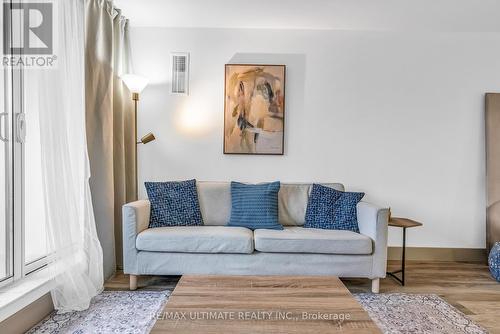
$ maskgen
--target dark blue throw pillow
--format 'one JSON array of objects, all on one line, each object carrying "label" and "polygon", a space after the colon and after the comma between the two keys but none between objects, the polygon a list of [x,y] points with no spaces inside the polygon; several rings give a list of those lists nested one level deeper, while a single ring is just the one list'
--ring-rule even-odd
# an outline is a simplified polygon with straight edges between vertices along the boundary
[{"label": "dark blue throw pillow", "polygon": [[357,205],[364,196],[364,193],[350,192],[343,192],[324,186],[317,184],[313,184],[307,207],[304,228],[311,228],[329,229],[340,230],[348,230],[360,233],[357,220]]},{"label": "dark blue throw pillow", "polygon": [[280,187],[280,181],[276,182],[252,185],[235,182],[231,182],[231,195],[232,203],[230,220],[227,226],[234,226],[245,227],[251,229],[277,229],[282,230],[283,226],[278,221],[278,194]]},{"label": "dark blue throw pillow", "polygon": [[151,205],[151,212],[149,226],[150,228],[168,226],[188,226],[203,225],[202,217],[199,205],[196,184],[196,180],[172,182],[144,182]]}]

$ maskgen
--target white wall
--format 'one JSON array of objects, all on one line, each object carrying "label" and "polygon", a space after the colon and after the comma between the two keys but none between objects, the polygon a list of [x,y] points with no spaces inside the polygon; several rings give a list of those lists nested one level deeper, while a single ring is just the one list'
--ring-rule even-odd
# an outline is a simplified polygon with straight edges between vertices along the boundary
[{"label": "white wall", "polygon": [[348,30],[440,31],[457,32],[500,32],[500,22],[498,18],[500,2],[496,0],[349,0],[255,0],[250,1],[238,0],[114,0],[134,26],[189,28],[207,27],[214,28],[279,29],[325,29]]},{"label": "white wall", "polygon": [[[146,180],[176,180],[194,178],[201,180],[280,181],[338,181],[344,183],[348,190],[366,191],[365,200],[392,207],[393,215],[411,217],[424,223],[424,227],[411,230],[408,236],[409,246],[480,248],[485,246],[485,169],[483,116],[484,92],[500,90],[500,33],[473,33],[359,32],[354,31],[172,28],[132,27],[131,34],[135,71],[149,77],[152,81],[142,94],[139,107],[139,136],[152,130],[158,140],[139,148],[140,183]],[[232,156],[222,154],[224,66],[228,62],[287,64],[285,156]],[[170,62],[169,53],[186,50],[191,56],[190,95],[186,97],[169,94]],[[400,231],[391,231],[390,245],[399,244]]]}]

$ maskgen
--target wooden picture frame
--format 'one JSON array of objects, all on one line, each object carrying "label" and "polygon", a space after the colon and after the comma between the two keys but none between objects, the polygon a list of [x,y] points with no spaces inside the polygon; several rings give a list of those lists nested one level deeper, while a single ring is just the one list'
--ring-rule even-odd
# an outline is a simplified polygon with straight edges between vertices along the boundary
[{"label": "wooden picture frame", "polygon": [[224,121],[223,154],[271,155],[284,155],[285,115],[285,95],[286,65],[249,64],[225,64],[224,108]]}]

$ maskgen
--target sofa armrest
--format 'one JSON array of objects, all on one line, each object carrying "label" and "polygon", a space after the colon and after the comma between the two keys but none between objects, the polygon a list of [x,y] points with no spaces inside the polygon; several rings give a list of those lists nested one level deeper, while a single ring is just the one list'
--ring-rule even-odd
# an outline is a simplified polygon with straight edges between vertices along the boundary
[{"label": "sofa armrest", "polygon": [[148,228],[150,216],[150,202],[147,200],[141,200],[125,204],[122,208],[122,213],[123,221],[122,219],[123,243],[123,253],[124,273],[129,274],[137,274],[137,261],[136,236],[142,231]]},{"label": "sofa armrest", "polygon": [[388,218],[389,220],[389,209],[385,208],[381,208],[375,205],[365,202],[359,202],[357,208],[358,225],[361,234],[368,236],[373,240],[373,245],[374,249],[372,255],[373,257],[372,278],[382,278],[386,276],[387,258]]}]

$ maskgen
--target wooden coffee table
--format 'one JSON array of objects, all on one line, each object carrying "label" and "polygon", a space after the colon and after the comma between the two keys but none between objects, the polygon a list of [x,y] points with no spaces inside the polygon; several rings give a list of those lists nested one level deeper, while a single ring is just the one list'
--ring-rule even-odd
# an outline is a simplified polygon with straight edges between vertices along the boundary
[{"label": "wooden coffee table", "polygon": [[334,332],[345,333],[380,333],[379,329],[366,312],[337,277],[315,276],[208,276],[188,275],[182,277],[172,294],[163,312],[159,313],[151,333],[209,333],[220,334],[243,333],[330,333]]}]

